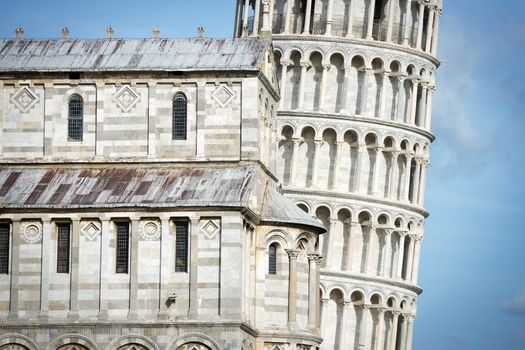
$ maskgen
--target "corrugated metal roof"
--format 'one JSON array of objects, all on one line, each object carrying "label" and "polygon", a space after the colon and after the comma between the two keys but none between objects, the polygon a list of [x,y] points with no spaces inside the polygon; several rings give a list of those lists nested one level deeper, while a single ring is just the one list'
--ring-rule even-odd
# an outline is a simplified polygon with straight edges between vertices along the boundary
[{"label": "corrugated metal roof", "polygon": [[228,40],[224,39],[115,39],[85,40],[0,40],[0,71],[7,72],[63,72],[80,71],[84,72],[97,71],[213,71],[243,70],[258,71],[264,59],[268,43],[254,38]]},{"label": "corrugated metal roof", "polygon": [[[40,210],[69,209],[153,208],[195,207],[249,207],[253,196],[258,194],[256,190],[262,170],[254,164],[224,167],[182,166],[161,167],[117,166],[68,168],[64,167],[8,167],[0,168],[0,209],[36,209]],[[313,218],[305,213],[272,187],[268,186],[262,200],[262,208],[250,208],[253,212],[260,213],[262,220],[266,222],[313,226],[324,233],[324,228]]]}]

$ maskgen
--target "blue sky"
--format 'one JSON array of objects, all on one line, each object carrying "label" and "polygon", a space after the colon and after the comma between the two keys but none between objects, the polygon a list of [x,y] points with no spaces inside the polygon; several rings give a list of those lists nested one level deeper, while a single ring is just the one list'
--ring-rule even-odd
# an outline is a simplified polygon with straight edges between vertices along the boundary
[{"label": "blue sky", "polygon": [[[439,56],[443,63],[438,75],[438,87],[434,104],[433,129],[438,138],[432,149],[431,165],[427,186],[427,206],[432,213],[427,222],[422,254],[420,281],[425,291],[420,300],[414,343],[414,350],[510,350],[525,349],[525,225],[521,222],[525,217],[523,152],[518,141],[525,135],[525,22],[521,16],[525,11],[525,2],[515,0],[499,1],[445,0],[441,27]],[[234,0],[88,1],[4,1],[0,13],[0,37],[13,37],[16,25],[23,26],[26,38],[57,38],[63,25],[69,25],[71,37],[88,38],[105,37],[105,27],[112,24],[116,37],[150,37],[153,26],[158,25],[164,37],[196,36],[198,26],[204,26],[208,37],[230,37],[233,29]]]}]

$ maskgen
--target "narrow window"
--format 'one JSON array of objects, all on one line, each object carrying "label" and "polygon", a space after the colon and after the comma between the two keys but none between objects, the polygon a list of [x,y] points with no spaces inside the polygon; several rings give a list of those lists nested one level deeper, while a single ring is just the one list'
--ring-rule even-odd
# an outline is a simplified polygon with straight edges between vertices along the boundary
[{"label": "narrow window", "polygon": [[117,233],[116,259],[116,273],[128,273],[129,244],[129,224],[124,222],[116,223]]},{"label": "narrow window", "polygon": [[176,253],[175,272],[187,272],[188,262],[188,222],[182,221],[178,221],[175,223],[176,227]]},{"label": "narrow window", "polygon": [[182,93],[177,93],[174,98],[173,103],[172,133],[172,140],[187,140],[187,101],[186,96]]},{"label": "narrow window", "polygon": [[269,256],[268,273],[271,274],[276,274],[277,272],[277,245],[274,243],[270,245],[269,250]]},{"label": "narrow window", "polygon": [[57,225],[57,273],[69,273],[70,259],[70,224],[62,223]]},{"label": "narrow window", "polygon": [[71,141],[83,141],[83,102],[82,98],[78,95],[74,95],[69,99],[68,118],[68,139]]},{"label": "narrow window", "polygon": [[0,224],[0,274],[8,274],[9,272],[9,224]]}]

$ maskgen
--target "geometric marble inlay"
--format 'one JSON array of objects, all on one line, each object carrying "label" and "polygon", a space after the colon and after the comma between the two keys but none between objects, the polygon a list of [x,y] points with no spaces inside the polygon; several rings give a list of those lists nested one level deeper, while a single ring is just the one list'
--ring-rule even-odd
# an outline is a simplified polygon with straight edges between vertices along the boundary
[{"label": "geometric marble inlay", "polygon": [[113,100],[117,105],[123,112],[129,112],[140,100],[139,96],[130,86],[124,86],[113,96]]},{"label": "geometric marble inlay", "polygon": [[214,220],[209,220],[202,226],[201,227],[201,231],[205,234],[208,239],[213,239],[219,230],[219,223]]},{"label": "geometric marble inlay", "polygon": [[140,233],[141,237],[146,240],[150,240],[151,241],[159,239],[161,234],[160,229],[160,223],[155,221],[143,221],[142,223],[141,221]]},{"label": "geometric marble inlay", "polygon": [[22,238],[26,243],[30,243],[30,244],[39,242],[41,240],[42,236],[42,228],[40,223],[36,222],[34,223],[26,223],[22,224],[20,233]]},{"label": "geometric marble inlay", "polygon": [[11,100],[14,105],[23,113],[28,112],[39,100],[38,96],[34,93],[27,87],[22,87],[24,88],[19,89],[16,93],[12,95]]},{"label": "geometric marble inlay", "polygon": [[89,241],[93,241],[97,239],[101,231],[100,223],[92,221],[92,222],[85,223],[81,229],[81,234]]},{"label": "geometric marble inlay", "polygon": [[212,95],[212,96],[217,103],[223,108],[227,106],[235,97],[235,93],[226,85],[221,85]]}]

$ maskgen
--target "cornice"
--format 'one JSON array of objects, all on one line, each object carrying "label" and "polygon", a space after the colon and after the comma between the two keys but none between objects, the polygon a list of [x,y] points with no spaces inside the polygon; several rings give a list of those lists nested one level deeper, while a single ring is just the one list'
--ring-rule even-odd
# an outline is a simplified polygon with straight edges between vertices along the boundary
[{"label": "cornice", "polygon": [[419,295],[422,294],[423,290],[421,287],[403,282],[387,279],[376,277],[367,276],[361,275],[357,275],[349,273],[337,271],[329,271],[321,268],[321,276],[333,277],[349,279],[365,282],[377,283],[387,285],[404,289],[411,291]]},{"label": "cornice", "polygon": [[149,322],[144,322],[120,320],[96,321],[82,321],[73,323],[69,320],[59,321],[44,321],[19,319],[13,321],[2,319],[0,322],[0,329],[11,329],[15,328],[34,329],[57,328],[82,328],[86,327],[105,328],[109,327],[114,328],[157,328],[180,327],[191,327],[189,328],[199,327],[212,328],[217,327],[238,328],[244,330],[249,330],[253,335],[258,334],[255,329],[243,322],[225,321],[206,321],[184,320],[169,321],[157,320],[153,320]]},{"label": "cornice", "polygon": [[348,193],[341,193],[318,190],[306,189],[305,190],[299,189],[294,189],[287,187],[283,187],[283,193],[289,195],[298,195],[304,197],[315,197],[317,196],[322,197],[343,199],[363,202],[373,204],[379,204],[401,209],[419,214],[425,218],[429,217],[429,212],[424,208],[407,204],[400,203],[395,201],[391,201]]},{"label": "cornice", "polygon": [[428,138],[432,143],[436,138],[434,134],[421,128],[415,127],[405,124],[398,123],[380,119],[379,118],[359,117],[360,116],[319,112],[303,111],[291,111],[287,110],[283,111],[279,110],[278,113],[278,117],[282,117],[286,116],[298,118],[309,118],[313,117],[317,118],[335,120],[361,122],[366,124],[379,125],[391,127],[396,129],[400,129],[418,134]]},{"label": "cornice", "polygon": [[431,62],[438,68],[441,63],[437,58],[425,52],[401,45],[391,44],[385,42],[351,38],[327,36],[321,35],[307,35],[273,34],[273,40],[277,42],[281,40],[284,41],[308,41],[317,42],[317,41],[338,43],[360,45],[364,46],[388,49],[396,51],[400,51],[408,54],[418,56]]}]

